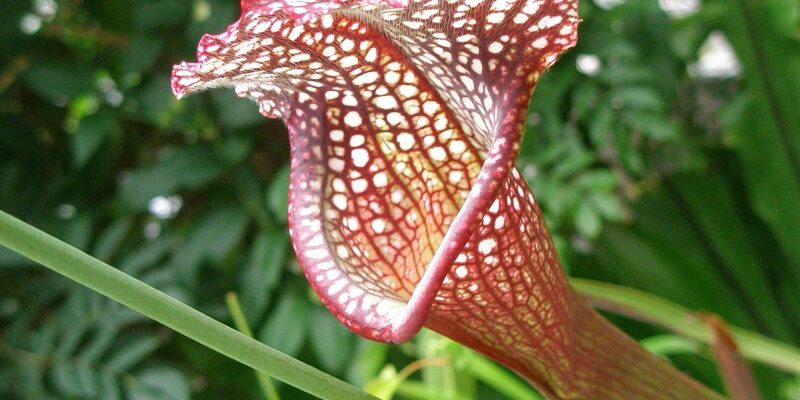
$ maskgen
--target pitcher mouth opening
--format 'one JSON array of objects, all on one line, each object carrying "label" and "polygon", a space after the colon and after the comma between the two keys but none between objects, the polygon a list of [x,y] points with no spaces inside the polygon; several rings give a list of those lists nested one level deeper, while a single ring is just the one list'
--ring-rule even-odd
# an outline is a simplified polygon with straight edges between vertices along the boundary
[{"label": "pitcher mouth opening", "polygon": [[509,232],[515,218],[521,224],[533,198],[513,168],[519,149],[529,97],[540,73],[576,41],[577,7],[574,1],[528,2],[469,2],[412,2],[398,9],[399,3],[340,1],[244,1],[242,18],[221,35],[203,37],[198,50],[198,63],[177,65],[173,75],[173,89],[178,96],[218,86],[235,86],[238,94],[255,99],[264,115],[282,117],[289,129],[292,152],[289,222],[293,245],[305,274],[325,305],[348,327],[367,338],[388,341],[407,341],[420,329],[435,302],[458,301],[458,291],[439,292],[444,283],[483,279],[484,267],[493,268],[518,258],[507,250],[514,245],[497,232]]}]

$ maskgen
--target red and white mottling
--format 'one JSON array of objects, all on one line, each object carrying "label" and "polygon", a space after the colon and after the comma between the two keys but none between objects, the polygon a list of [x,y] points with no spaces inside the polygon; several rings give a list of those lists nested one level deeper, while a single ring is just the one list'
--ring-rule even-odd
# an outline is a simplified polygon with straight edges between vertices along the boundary
[{"label": "red and white mottling", "polygon": [[243,16],[222,35],[204,37],[199,45],[198,62],[175,66],[172,84],[177,97],[218,86],[234,86],[238,94],[256,100],[264,116],[282,118],[289,128],[292,152],[289,219],[292,242],[306,276],[326,306],[349,328],[370,339],[395,342],[408,341],[424,324],[507,364],[547,392],[584,394],[592,391],[566,378],[583,373],[575,368],[577,351],[600,339],[575,336],[575,316],[586,314],[593,325],[594,314],[577,301],[563,275],[543,218],[527,185],[514,168],[532,90],[539,77],[577,38],[577,0],[442,0],[376,1],[260,0],[243,2]]}]

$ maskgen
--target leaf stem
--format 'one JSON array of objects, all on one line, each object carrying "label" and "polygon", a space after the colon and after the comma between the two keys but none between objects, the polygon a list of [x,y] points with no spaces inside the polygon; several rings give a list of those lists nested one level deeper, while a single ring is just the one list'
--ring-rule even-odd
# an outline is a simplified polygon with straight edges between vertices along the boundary
[{"label": "leaf stem", "polygon": [[[247,336],[253,338],[252,332],[242,311],[238,298],[235,293],[231,292],[226,295],[226,304],[233,320],[234,324],[238,330]],[[255,374],[264,395],[267,400],[280,400],[280,397],[269,376],[263,372],[255,370]]]},{"label": "leaf stem", "polygon": [[[592,305],[600,309],[657,325],[679,334],[706,344],[711,344],[711,332],[695,312],[656,296],[633,289],[610,284],[570,277],[570,282],[575,290]],[[800,350],[786,344],[742,328],[728,327],[743,357],[753,361],[760,362],[791,373],[800,374]]]},{"label": "leaf stem", "polygon": [[324,399],[338,400],[365,399],[376,400],[373,396],[349,384],[271,348],[205,315],[183,303],[57,239],[5,213],[0,210],[0,244],[134,310],[222,354],[306,392]]}]

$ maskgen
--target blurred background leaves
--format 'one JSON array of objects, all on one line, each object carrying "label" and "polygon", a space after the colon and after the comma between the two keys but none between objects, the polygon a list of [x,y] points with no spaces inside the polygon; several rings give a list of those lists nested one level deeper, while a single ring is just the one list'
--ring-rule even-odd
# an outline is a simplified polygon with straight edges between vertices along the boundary
[{"label": "blurred background leaves", "polygon": [[[224,294],[235,291],[257,339],[359,386],[389,390],[398,399],[537,398],[513,376],[498,375],[494,365],[429,332],[407,345],[389,346],[361,340],[338,324],[312,294],[292,254],[287,231],[288,143],[282,124],[259,117],[255,106],[224,90],[176,101],[167,81],[172,63],[194,58],[195,44],[204,32],[220,32],[238,16],[238,2],[230,0],[154,0],[132,1],[33,0],[4,3],[0,29],[0,207],[218,319],[230,322]],[[796,345],[800,339],[800,102],[800,4],[796,0],[583,0],[581,40],[541,81],[531,105],[525,142],[518,165],[540,201],[570,274],[642,289],[688,307],[718,314],[728,322]],[[0,248],[0,397],[16,399],[171,399],[262,398],[254,376],[248,369]],[[622,328],[700,380],[722,390],[709,350],[640,323],[614,318]],[[800,379],[759,365],[754,372],[766,399],[800,400]],[[294,388],[278,385],[283,398],[304,398]],[[418,360],[422,370],[399,371]]]}]

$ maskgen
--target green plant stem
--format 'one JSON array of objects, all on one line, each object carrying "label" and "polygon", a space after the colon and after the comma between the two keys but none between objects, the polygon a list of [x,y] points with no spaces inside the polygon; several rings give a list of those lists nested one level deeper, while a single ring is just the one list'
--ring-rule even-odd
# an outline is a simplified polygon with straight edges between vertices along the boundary
[{"label": "green plant stem", "polygon": [[222,354],[306,392],[324,399],[338,400],[373,399],[376,398],[349,384],[286,355],[255,340],[203,314],[181,302],[59,240],[5,213],[0,210],[0,244],[114,300],[129,307]]},{"label": "green plant stem", "polygon": [[513,400],[542,400],[543,398],[532,389],[530,385],[521,382],[506,369],[481,356],[471,351],[465,357],[467,371],[476,378],[494,389],[507,398]]},{"label": "green plant stem", "polygon": [[[575,278],[571,278],[570,282],[577,293],[594,306],[600,309],[657,325],[679,334],[710,345],[711,341],[711,333],[696,313],[656,296],[632,289],[610,284]],[[791,346],[747,330],[735,327],[729,327],[730,333],[737,343],[739,352],[747,359],[769,365],[794,374],[800,374],[800,350]]]},{"label": "green plant stem", "polygon": [[427,385],[418,381],[403,381],[397,389],[397,393],[406,399],[419,400],[438,400],[442,398],[441,393],[432,389]]},{"label": "green plant stem", "polygon": [[642,346],[649,351],[657,355],[666,356],[684,354],[694,354],[710,358],[710,354],[707,354],[705,346],[693,339],[681,335],[673,334],[664,334],[646,338],[639,341]]},{"label": "green plant stem", "polygon": [[[231,292],[226,295],[226,303],[233,320],[234,324],[238,330],[247,336],[252,338],[253,335],[242,310],[236,294]],[[255,370],[255,374],[264,395],[267,400],[280,400],[280,397],[269,376],[263,372]]]}]

